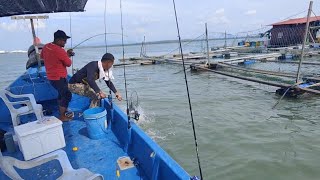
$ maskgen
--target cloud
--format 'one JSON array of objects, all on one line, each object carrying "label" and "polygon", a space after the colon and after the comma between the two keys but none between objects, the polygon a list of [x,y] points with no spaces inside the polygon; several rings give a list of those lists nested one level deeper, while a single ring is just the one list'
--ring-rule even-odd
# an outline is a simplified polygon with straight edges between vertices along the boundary
[{"label": "cloud", "polygon": [[[38,20],[34,20],[34,28],[36,29],[39,28],[37,29],[42,29],[46,28],[46,24],[44,20],[40,19]],[[29,23],[28,27],[31,29],[31,24]]]},{"label": "cloud", "polygon": [[224,16],[214,16],[210,18],[207,19],[208,24],[209,23],[216,24],[229,24],[231,22],[227,17],[223,15]]},{"label": "cloud", "polygon": [[134,19],[136,20],[132,21],[132,25],[139,26],[147,26],[152,24],[161,22],[161,20],[157,18],[147,17],[141,16],[143,17],[138,17]]},{"label": "cloud", "polygon": [[219,15],[217,14],[224,14],[225,10],[224,8],[221,8],[217,10],[216,9],[215,14]]},{"label": "cloud", "polygon": [[221,9],[218,9],[214,12],[213,12],[209,10],[209,14],[208,12],[205,16],[201,15],[197,18],[199,19],[198,24],[203,24],[207,22],[207,23],[212,24],[229,24],[231,22],[227,16],[225,14],[225,9],[223,8],[219,8]]},{"label": "cloud", "polygon": [[139,34],[145,34],[147,32],[145,28],[139,27],[135,29],[135,32]]},{"label": "cloud", "polygon": [[246,15],[254,15],[258,12],[255,10],[249,10],[244,13]]},{"label": "cloud", "polygon": [[[19,20],[14,20],[16,21],[8,22],[4,22],[0,23],[0,29],[1,29],[12,32],[19,31],[21,31],[31,29],[31,25],[29,21]],[[34,24],[35,29],[41,29],[46,28],[46,25],[44,21],[42,20],[36,20],[35,19]]]},{"label": "cloud", "polygon": [[15,31],[19,29],[20,29],[19,25],[16,21],[14,22],[9,23],[3,22],[0,24],[0,28],[8,31]]},{"label": "cloud", "polygon": [[2,22],[0,25],[0,29],[1,29],[11,32],[20,31],[27,30],[28,28],[28,23],[25,21],[17,22],[19,21],[14,21],[12,22]]}]

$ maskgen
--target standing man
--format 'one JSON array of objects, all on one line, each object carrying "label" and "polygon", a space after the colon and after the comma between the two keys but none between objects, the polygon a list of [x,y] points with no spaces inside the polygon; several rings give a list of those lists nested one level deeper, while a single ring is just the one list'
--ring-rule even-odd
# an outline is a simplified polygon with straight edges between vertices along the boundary
[{"label": "standing man", "polygon": [[72,117],[72,113],[67,113],[67,109],[70,101],[71,101],[72,95],[68,88],[67,75],[67,67],[70,67],[72,63],[70,57],[74,55],[73,51],[74,50],[70,49],[66,52],[64,49],[66,42],[70,37],[66,35],[64,31],[59,30],[54,33],[54,41],[45,45],[42,50],[41,54],[41,58],[44,59],[44,63],[46,71],[47,77],[51,84],[58,92],[58,102],[60,115],[59,119],[62,121],[69,121]]},{"label": "standing man", "polygon": [[121,102],[122,98],[120,94],[116,89],[111,81],[114,78],[112,74],[112,67],[114,63],[114,57],[111,53],[107,53],[102,56],[101,61],[94,61],[90,62],[81,69],[75,73],[72,77],[69,82],[69,90],[73,93],[88,97],[91,99],[90,108],[96,107],[100,105],[100,99],[106,98],[106,94],[102,91],[100,89],[96,84],[95,80],[99,79],[104,80],[107,85],[115,94],[117,99]]}]

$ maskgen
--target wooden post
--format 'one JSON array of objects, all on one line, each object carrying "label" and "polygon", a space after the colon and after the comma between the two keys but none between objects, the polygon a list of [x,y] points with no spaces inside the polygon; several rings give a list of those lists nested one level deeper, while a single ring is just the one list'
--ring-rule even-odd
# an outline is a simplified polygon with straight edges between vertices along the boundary
[{"label": "wooden post", "polygon": [[228,47],[227,46],[227,34],[225,30],[225,39],[224,48]]},{"label": "wooden post", "polygon": [[313,1],[310,1],[308,12],[307,20],[306,25],[303,41],[301,54],[301,58],[299,62],[297,74],[296,81],[297,84],[299,80],[300,79],[300,75],[301,65],[304,58],[304,51],[307,38],[308,38],[309,26],[311,11],[312,11]]},{"label": "wooden post", "polygon": [[205,29],[206,37],[207,51],[207,59],[209,69],[210,67],[210,60],[209,49],[209,45],[208,40],[209,42],[208,38],[207,23],[205,23]]}]

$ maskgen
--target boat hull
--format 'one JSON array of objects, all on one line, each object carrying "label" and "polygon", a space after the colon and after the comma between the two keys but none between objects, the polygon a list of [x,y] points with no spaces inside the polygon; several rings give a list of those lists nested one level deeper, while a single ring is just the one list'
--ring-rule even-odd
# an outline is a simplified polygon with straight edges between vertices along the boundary
[{"label": "boat hull", "polygon": [[[107,116],[108,128],[106,132],[106,138],[98,140],[93,140],[88,137],[84,120],[80,114],[89,107],[90,102],[88,98],[74,94],[70,103],[69,108],[75,112],[75,117],[72,121],[63,123],[64,136],[66,141],[66,147],[62,148],[66,152],[71,163],[74,168],[86,168],[92,172],[102,174],[105,179],[116,179],[118,167],[117,160],[121,156],[129,157],[134,162],[135,166],[130,169],[119,171],[121,178],[128,179],[190,179],[189,174],[177,163],[136,124],[130,120],[130,129],[128,125],[127,115],[116,105],[112,103],[107,99],[102,100],[102,106],[106,108],[107,112]],[[44,108],[47,115],[51,115],[58,116],[58,112],[56,100],[57,94],[46,78],[45,73],[44,68],[41,69],[40,76],[35,67],[30,69],[11,84],[7,89],[16,94],[21,94],[30,93],[34,94],[37,103],[41,103]],[[62,172],[57,166],[57,162],[50,162],[35,168],[28,170],[17,170],[20,175],[25,179],[34,179],[37,174],[41,178],[46,177],[50,179],[59,177]],[[9,111],[1,100],[0,103],[0,110],[1,116],[0,127],[7,131],[12,131],[11,119]],[[3,155],[13,157],[23,161],[22,153],[18,150],[14,153],[9,153],[4,150]],[[36,120],[34,115],[22,117],[22,122],[32,121]],[[11,179],[2,171],[0,171],[0,179]],[[74,147],[77,147],[78,151],[73,151]],[[28,81],[26,74],[30,77]],[[31,80],[31,87],[29,80]]]}]

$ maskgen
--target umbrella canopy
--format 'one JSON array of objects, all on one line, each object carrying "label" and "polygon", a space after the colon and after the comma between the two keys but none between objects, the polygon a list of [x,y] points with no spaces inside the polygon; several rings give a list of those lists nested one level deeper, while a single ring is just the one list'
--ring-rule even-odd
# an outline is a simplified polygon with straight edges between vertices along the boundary
[{"label": "umbrella canopy", "polygon": [[87,0],[0,0],[0,17],[17,15],[32,14],[46,13],[65,12],[80,12],[84,11],[84,8],[87,2]]}]

